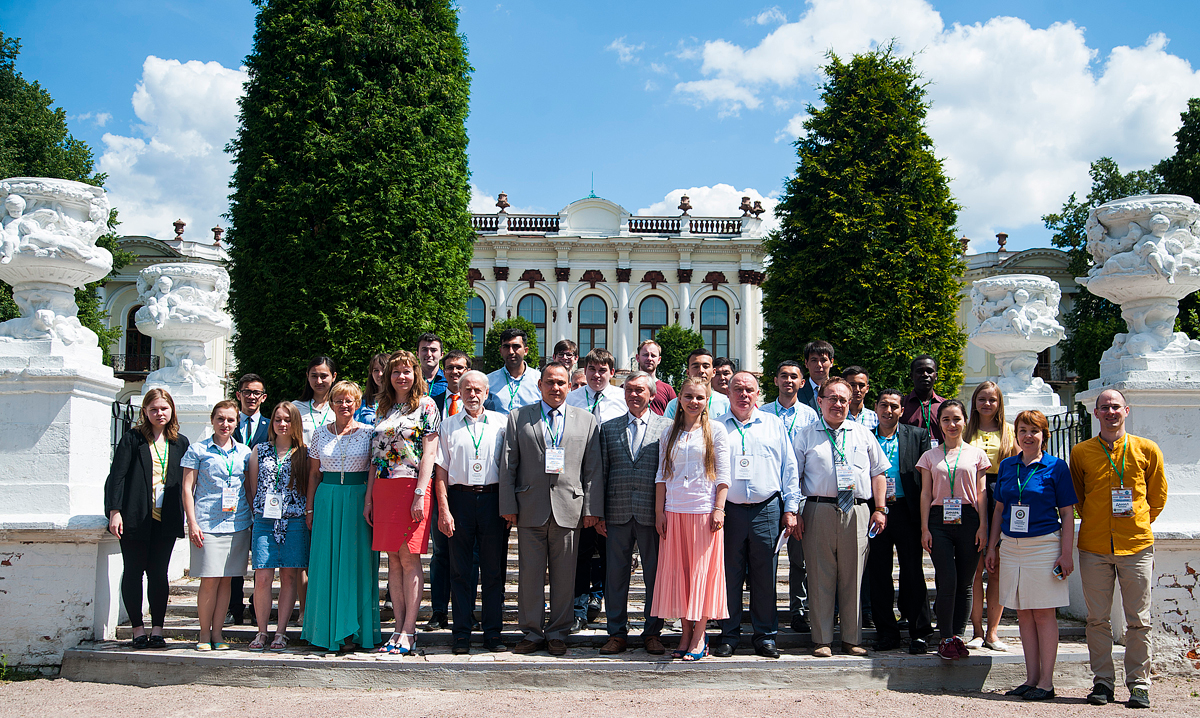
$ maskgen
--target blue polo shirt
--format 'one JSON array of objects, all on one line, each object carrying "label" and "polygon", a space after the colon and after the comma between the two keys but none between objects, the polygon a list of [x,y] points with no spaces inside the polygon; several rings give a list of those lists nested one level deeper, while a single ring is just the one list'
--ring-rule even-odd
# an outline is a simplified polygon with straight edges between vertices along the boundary
[{"label": "blue polo shirt", "polygon": [[[252,524],[252,516],[245,492],[244,475],[251,451],[245,444],[235,442],[226,450],[217,447],[210,438],[190,445],[181,462],[181,467],[198,470],[194,491],[195,511],[198,527],[205,533],[232,533],[250,528]],[[237,489],[238,501],[236,510],[228,512],[222,510],[222,490],[227,487]]]},{"label": "blue polo shirt", "polygon": [[[1003,504],[1002,531],[1007,536],[1024,538],[1042,536],[1061,530],[1059,508],[1074,505],[1078,502],[1067,461],[1044,453],[1041,459],[1029,466],[1022,464],[1022,453],[1001,461],[995,491],[995,500]],[[1030,507],[1029,532],[1013,534],[1010,530],[1011,504],[1019,502]],[[1025,488],[1018,489],[1022,482]]]}]

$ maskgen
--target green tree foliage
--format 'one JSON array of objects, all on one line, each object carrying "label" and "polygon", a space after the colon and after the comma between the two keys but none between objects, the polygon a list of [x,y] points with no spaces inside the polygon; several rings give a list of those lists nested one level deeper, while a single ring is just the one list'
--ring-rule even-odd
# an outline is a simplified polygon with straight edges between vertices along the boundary
[{"label": "green tree foliage", "polygon": [[[20,51],[20,39],[8,38],[0,32],[0,178],[21,176],[66,179],[103,187],[105,175],[94,173],[93,153],[87,144],[74,138],[68,131],[65,110],[52,107],[52,96],[36,82],[28,83],[15,68],[15,61]],[[97,333],[106,358],[109,345],[118,340],[121,328],[108,329],[97,291],[110,277],[106,277],[74,292],[79,309],[78,317],[82,324]],[[115,271],[132,261],[132,255],[117,248],[117,211],[112,210],[108,224],[110,232],[97,240],[97,244],[113,253]],[[0,321],[17,317],[20,313],[12,297],[11,287],[0,283]]]},{"label": "green tree foliage", "polygon": [[[1200,98],[1191,98],[1188,104],[1188,109],[1181,114],[1182,126],[1175,136],[1177,141],[1175,154],[1157,164],[1153,169],[1162,179],[1161,192],[1188,196],[1200,202]],[[1200,336],[1200,293],[1194,293],[1181,300],[1177,329],[1194,338]]]},{"label": "green tree foliage", "polygon": [[[1103,203],[1123,197],[1160,191],[1161,180],[1153,170],[1139,170],[1122,174],[1117,163],[1110,158],[1104,157],[1091,164],[1089,173],[1092,179],[1092,189],[1081,203],[1073,192],[1060,212],[1043,216],[1043,222],[1053,233],[1052,244],[1067,251],[1073,276],[1085,276],[1093,264],[1087,249],[1085,224],[1091,210]],[[1085,390],[1089,381],[1099,377],[1099,363],[1102,353],[1110,347],[1115,334],[1126,330],[1126,323],[1120,318],[1120,307],[1081,288],[1074,298],[1073,308],[1062,318],[1068,336],[1058,345],[1061,353],[1059,366],[1078,375],[1077,390]]]},{"label": "green tree foliage", "polygon": [[800,161],[776,210],[782,226],[764,242],[771,257],[764,288],[764,312],[768,327],[762,344],[766,368],[788,359],[802,360],[803,344],[818,337],[833,343],[842,362],[866,366],[876,386],[907,385],[911,357],[925,352],[940,359],[939,394],[954,395],[962,379],[962,351],[966,337],[956,318],[963,265],[954,231],[958,208],[924,125],[927,109],[926,92],[909,58],[897,57],[890,47],[853,57],[848,63],[830,53],[819,106],[809,106],[804,135],[794,143]]},{"label": "green tree foliage", "polygon": [[536,327],[530,320],[518,316],[512,318],[496,322],[492,326],[488,331],[485,337],[483,356],[484,366],[483,372],[489,373],[498,369],[504,364],[500,354],[500,333],[509,328],[525,330],[527,338],[528,352],[526,356],[528,365],[536,367],[539,363],[538,357],[540,357]]},{"label": "green tree foliage", "polygon": [[697,332],[675,323],[661,328],[655,334],[655,341],[661,347],[661,361],[656,373],[657,379],[668,382],[677,392],[686,377],[687,357],[694,350],[705,346],[702,336]]},{"label": "green tree foliage", "polygon": [[292,388],[311,354],[328,353],[350,374],[359,374],[374,353],[414,346],[418,334],[436,330],[447,349],[472,346],[464,308],[470,293],[466,278],[474,238],[468,211],[469,189],[464,122],[468,111],[470,69],[453,6],[446,0],[255,0],[259,7],[253,52],[246,60],[249,78],[240,106],[240,132],[228,149],[236,158],[231,197],[231,310],[239,329],[233,348],[240,370],[263,374],[272,393]]}]

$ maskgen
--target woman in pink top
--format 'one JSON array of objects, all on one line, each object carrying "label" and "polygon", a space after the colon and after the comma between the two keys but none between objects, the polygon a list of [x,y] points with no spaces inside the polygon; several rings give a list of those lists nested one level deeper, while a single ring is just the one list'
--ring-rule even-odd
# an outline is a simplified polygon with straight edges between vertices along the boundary
[{"label": "woman in pink top", "polygon": [[921,510],[922,544],[934,563],[936,592],[935,611],[941,642],[938,649],[938,655],[947,660],[966,657],[969,653],[961,638],[968,620],[972,584],[979,557],[987,542],[986,491],[986,473],[991,464],[985,451],[962,441],[966,422],[966,410],[961,400],[953,399],[940,404],[937,417],[945,440],[939,446],[924,453],[916,465],[922,476]]},{"label": "woman in pink top", "polygon": [[682,637],[673,657],[689,661],[700,660],[707,652],[706,624],[708,619],[728,618],[723,545],[724,504],[730,483],[728,438],[724,425],[709,418],[707,407],[710,387],[702,378],[689,378],[683,385],[679,398],[679,408],[672,425],[660,436],[660,462],[656,482],[656,525],[662,541],[653,598],[654,615],[667,619],[682,618]]}]

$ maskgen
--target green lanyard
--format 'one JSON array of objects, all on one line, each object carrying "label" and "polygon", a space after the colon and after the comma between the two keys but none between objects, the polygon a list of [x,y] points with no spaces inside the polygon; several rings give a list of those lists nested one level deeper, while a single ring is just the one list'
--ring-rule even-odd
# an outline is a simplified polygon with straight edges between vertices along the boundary
[{"label": "green lanyard", "polygon": [[313,423],[313,431],[321,426],[325,425],[327,417],[328,402],[327,400],[326,409],[323,409],[320,418],[320,424],[316,423],[316,419],[314,417],[313,407],[315,403],[315,400],[310,400],[308,407],[308,412],[310,419]]},{"label": "green lanyard", "polygon": [[[793,404],[792,411],[792,416],[791,423],[787,425],[788,434],[790,438],[794,432],[794,427],[797,420],[799,412],[798,411],[795,404]],[[780,412],[781,406],[776,400],[774,411],[775,415],[782,420]]]},{"label": "green lanyard", "polygon": [[1102,438],[1098,438],[1105,453],[1114,472],[1118,477],[1120,482],[1121,488],[1124,488],[1123,478],[1125,472],[1128,438],[1128,434],[1126,434],[1123,442],[1121,467],[1118,471],[1112,456],[1109,452]]},{"label": "green lanyard", "polygon": [[834,463],[847,463],[845,453],[845,446],[847,430],[844,426],[842,428],[842,444],[840,448],[838,447],[833,433],[822,417],[821,421],[823,429],[829,438],[834,456]]},{"label": "green lanyard", "polygon": [[600,402],[604,397],[604,395],[602,391],[595,393],[595,399],[589,411],[594,414],[596,409]]},{"label": "green lanyard", "polygon": [[949,473],[949,478],[951,489],[951,498],[954,498],[955,494],[955,482],[957,467],[963,451],[962,445],[960,444],[959,449],[953,469],[951,470],[948,458],[948,450],[947,445],[943,444],[944,459],[946,467]]},{"label": "green lanyard", "polygon": [[[274,491],[277,493],[281,489],[280,474],[280,470],[281,462],[277,446],[273,444],[273,448],[275,457],[275,464],[273,482]],[[294,452],[296,448],[289,448],[282,459],[286,461]]]},{"label": "green lanyard", "polygon": [[[477,439],[472,427],[474,425],[470,422],[468,418],[463,420],[474,445],[475,451],[474,459],[479,459],[479,450],[484,432],[481,430]],[[486,414],[482,414],[482,423],[487,424],[487,419]]]},{"label": "green lanyard", "polygon": [[1018,504],[1023,503],[1023,490],[1035,476],[1038,473],[1033,464],[1030,464],[1030,471],[1026,476],[1024,481],[1021,480],[1020,472],[1021,468],[1020,461],[1018,460],[1017,472],[1018,478]]},{"label": "green lanyard", "polygon": [[[524,373],[514,381],[507,369],[502,367],[502,369],[506,378],[506,385],[508,390],[509,396],[508,408],[511,410],[514,401],[519,390],[524,377]],[[516,390],[512,389],[515,382]]]},{"label": "green lanyard", "polygon": [[932,399],[928,401],[928,405],[924,402],[920,402],[920,412],[922,417],[923,425],[922,427],[931,431],[932,405]]},{"label": "green lanyard", "polygon": [[544,406],[539,406],[542,416],[547,428],[547,432],[553,447],[557,448],[560,446],[563,434],[565,431],[565,416],[563,417],[564,424],[555,438],[553,427],[545,411]]},{"label": "green lanyard", "polygon": [[169,450],[166,446],[166,442],[164,440],[164,450],[160,453],[157,447],[157,444],[151,444],[151,447],[156,459],[160,466],[161,472],[161,479],[164,485],[167,477],[167,462],[169,454]]},{"label": "green lanyard", "polygon": [[872,432],[885,451],[886,455],[893,467],[897,467],[898,461],[898,429],[891,437],[885,438],[880,436],[877,428]]},{"label": "green lanyard", "polygon": [[[228,474],[228,478],[232,484],[235,478],[234,473],[234,462],[228,454],[213,442],[213,445],[224,459]],[[233,457],[236,457],[236,449],[232,449],[232,453]]]},{"label": "green lanyard", "polygon": [[742,455],[746,455],[745,440],[745,433],[741,426],[739,421],[734,416],[733,420],[735,429],[738,431],[741,438]]}]

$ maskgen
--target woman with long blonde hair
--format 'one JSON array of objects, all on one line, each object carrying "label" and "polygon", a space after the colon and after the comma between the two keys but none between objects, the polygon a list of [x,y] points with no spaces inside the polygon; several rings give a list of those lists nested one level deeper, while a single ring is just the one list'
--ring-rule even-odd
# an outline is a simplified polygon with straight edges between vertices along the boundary
[{"label": "woman with long blonde hair", "polygon": [[[995,382],[985,380],[973,392],[970,406],[971,412],[963,437],[965,442],[984,450],[992,464],[986,477],[987,517],[991,516],[995,506],[995,490],[1000,462],[1019,453],[1013,425],[1004,420],[1005,412],[1002,392]],[[998,651],[1008,651],[1007,645],[999,639],[997,632],[1003,610],[1000,600],[998,573],[989,571],[986,591],[987,623],[985,632],[983,622],[985,592],[984,587],[985,556],[981,556],[973,582],[971,614],[973,637],[966,645],[970,648],[985,648]]]},{"label": "woman with long blonde hair", "polygon": [[660,437],[660,464],[656,482],[656,527],[662,541],[653,599],[654,615],[666,619],[682,618],[683,629],[679,645],[671,656],[688,661],[698,661],[707,654],[708,644],[705,628],[708,619],[728,618],[723,545],[724,507],[729,485],[729,443],[725,427],[709,417],[707,405],[711,388],[703,378],[688,378],[682,386],[673,423]]}]

